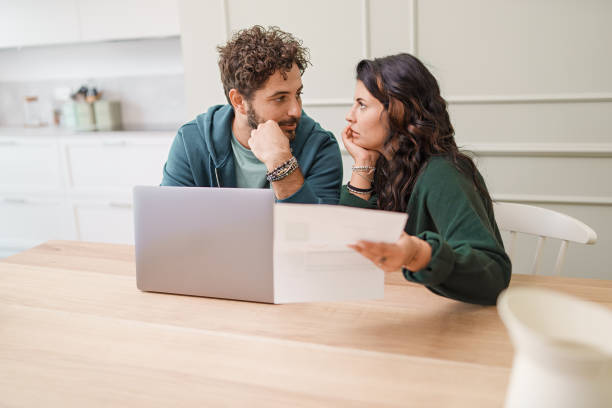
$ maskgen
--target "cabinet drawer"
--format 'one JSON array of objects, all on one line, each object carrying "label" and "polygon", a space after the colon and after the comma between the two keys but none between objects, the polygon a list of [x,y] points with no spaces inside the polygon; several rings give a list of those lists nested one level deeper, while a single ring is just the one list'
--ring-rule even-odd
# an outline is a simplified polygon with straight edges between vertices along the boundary
[{"label": "cabinet drawer", "polygon": [[71,229],[72,223],[70,211],[60,199],[36,199],[16,197],[0,197],[0,236],[4,239],[13,239],[19,241],[44,241],[52,239],[74,239]]},{"label": "cabinet drawer", "polygon": [[87,203],[74,203],[74,211],[76,216],[79,239],[85,241],[116,243],[134,244],[133,221],[133,214],[131,204],[122,202],[103,202],[95,203],[89,202]]},{"label": "cabinet drawer", "polygon": [[57,190],[61,188],[61,178],[59,154],[55,141],[42,142],[22,141],[11,139],[0,139],[0,191],[44,191]]},{"label": "cabinet drawer", "polygon": [[100,41],[116,39],[155,37],[160,37],[180,34],[178,12],[178,0],[157,0],[152,2],[148,0],[108,0],[103,2],[95,0],[79,0],[81,38],[85,41]]},{"label": "cabinet drawer", "polygon": [[75,189],[95,190],[104,189],[128,189],[135,185],[157,185],[161,182],[163,166],[167,158],[170,142],[154,144],[137,143],[126,141],[106,141],[92,144],[70,144],[66,146],[66,154],[70,188]]}]

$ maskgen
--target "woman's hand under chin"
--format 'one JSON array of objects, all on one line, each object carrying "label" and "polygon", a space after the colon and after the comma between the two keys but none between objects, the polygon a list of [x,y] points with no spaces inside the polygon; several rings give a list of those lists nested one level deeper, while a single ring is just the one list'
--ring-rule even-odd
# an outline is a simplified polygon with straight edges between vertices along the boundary
[{"label": "woman's hand under chin", "polygon": [[366,149],[359,146],[354,142],[354,137],[349,125],[342,131],[342,139],[346,149],[353,158],[356,166],[375,166],[376,162],[381,154],[376,151]]}]

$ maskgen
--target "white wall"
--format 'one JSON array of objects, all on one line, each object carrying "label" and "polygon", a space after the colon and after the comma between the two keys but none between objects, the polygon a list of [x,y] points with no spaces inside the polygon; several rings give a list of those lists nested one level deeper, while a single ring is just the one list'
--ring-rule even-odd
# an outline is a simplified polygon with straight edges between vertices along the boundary
[{"label": "white wall", "polygon": [[[355,64],[362,58],[370,58],[404,51],[417,55],[435,74],[447,99],[458,142],[479,154],[478,163],[495,199],[531,203],[559,210],[583,220],[598,232],[599,240],[595,246],[570,246],[564,271],[566,276],[584,276],[611,279],[612,272],[608,255],[612,250],[612,185],[608,178],[612,173],[612,36],[612,2],[605,0],[570,1],[442,0],[341,0],[281,1],[215,0],[204,3],[196,0],[180,0],[181,33],[188,113],[193,116],[215,103],[224,103],[217,65],[216,45],[225,43],[232,31],[255,24],[276,25],[295,34],[310,48],[313,65],[304,76],[304,109],[338,136],[353,93]],[[522,272],[528,265],[528,246],[533,243],[528,239],[520,243],[515,271]],[[552,248],[547,248],[546,256],[550,259]],[[346,156],[345,168],[350,169],[350,162]]]}]

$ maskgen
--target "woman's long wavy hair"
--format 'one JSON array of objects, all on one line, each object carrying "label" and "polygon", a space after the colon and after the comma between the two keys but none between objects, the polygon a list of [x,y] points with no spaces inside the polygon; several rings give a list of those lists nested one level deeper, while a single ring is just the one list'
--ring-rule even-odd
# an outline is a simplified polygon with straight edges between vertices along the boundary
[{"label": "woman's long wavy hair", "polygon": [[470,157],[459,151],[454,139],[454,131],[448,114],[446,101],[441,97],[437,81],[425,66],[416,58],[409,54],[404,53],[371,60],[361,60],[357,66],[357,79],[361,81],[372,95],[382,103],[388,116],[389,132],[382,150],[391,152],[392,160],[387,160],[382,154],[378,160],[373,186],[378,198],[377,208],[393,211],[405,211],[417,178],[431,157],[435,155],[445,155],[462,172],[473,180],[475,188],[481,193],[487,208],[491,208],[491,199],[484,184],[479,176],[474,163]]}]

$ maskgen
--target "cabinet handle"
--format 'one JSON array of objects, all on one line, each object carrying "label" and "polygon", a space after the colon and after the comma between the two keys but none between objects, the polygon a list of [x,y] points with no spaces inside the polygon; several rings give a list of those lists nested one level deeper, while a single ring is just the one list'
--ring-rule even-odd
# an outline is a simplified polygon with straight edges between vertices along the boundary
[{"label": "cabinet handle", "polygon": [[104,141],[103,144],[103,146],[110,147],[122,147],[127,146],[128,142],[126,141],[113,141],[115,142]]},{"label": "cabinet handle", "polygon": [[28,202],[29,201],[23,198],[6,198],[5,197],[4,202],[14,204],[24,204]]},{"label": "cabinet handle", "polygon": [[131,203],[113,202],[109,202],[109,206],[117,208],[123,208],[130,209],[132,208],[132,204]]},{"label": "cabinet handle", "polygon": [[51,205],[61,205],[61,202],[56,200],[46,200],[22,198],[18,198],[6,197],[3,201],[10,204],[18,204],[35,205],[33,206],[40,205],[48,206]]}]

